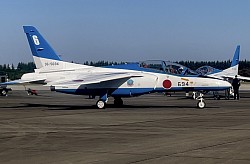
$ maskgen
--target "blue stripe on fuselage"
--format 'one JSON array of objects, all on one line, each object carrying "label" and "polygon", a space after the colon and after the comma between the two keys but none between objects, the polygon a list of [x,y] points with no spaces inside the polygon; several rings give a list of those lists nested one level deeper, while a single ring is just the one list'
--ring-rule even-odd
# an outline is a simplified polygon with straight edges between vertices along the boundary
[{"label": "blue stripe on fuselage", "polygon": [[120,97],[127,97],[140,96],[140,95],[152,93],[157,92],[164,92],[169,91],[167,92],[180,91],[216,91],[225,90],[229,88],[227,87],[173,87],[169,89],[165,89],[165,88],[160,87],[158,88],[115,88],[97,89],[59,89],[55,91],[69,94],[86,95],[99,95],[99,94],[107,91],[109,96]]},{"label": "blue stripe on fuselage", "polygon": [[154,88],[109,88],[105,89],[103,88],[101,89],[57,89],[54,91],[58,92],[70,94],[85,95],[100,95],[98,94],[105,92],[103,91],[108,92],[108,95],[112,96],[116,97],[114,96],[126,97],[137,96],[150,93],[154,91]]}]

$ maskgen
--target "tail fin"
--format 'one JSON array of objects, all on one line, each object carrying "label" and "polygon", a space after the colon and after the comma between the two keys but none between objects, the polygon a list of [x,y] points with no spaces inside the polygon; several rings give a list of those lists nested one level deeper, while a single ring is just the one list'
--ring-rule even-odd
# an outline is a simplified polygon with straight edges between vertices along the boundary
[{"label": "tail fin", "polygon": [[233,76],[238,75],[239,58],[240,50],[240,46],[238,45],[235,51],[232,62],[230,67],[217,73],[213,74],[213,76],[226,77],[235,77]]},{"label": "tail fin", "polygon": [[24,31],[26,34],[31,50],[36,67],[39,69],[47,71],[59,70],[66,69],[73,69],[90,67],[91,66],[77,64],[73,63],[65,62],[61,60],[61,59],[56,53],[53,49],[48,43],[42,36],[35,27],[31,26],[23,26]]},{"label": "tail fin", "polygon": [[235,51],[231,65],[231,67],[235,66],[239,64],[239,59],[240,49],[240,45],[238,45]]},{"label": "tail fin", "polygon": [[48,64],[52,64],[53,62],[46,60],[45,62],[45,59],[49,59],[57,61],[61,61],[60,57],[56,54],[56,53],[42,36],[35,27],[31,26],[23,26],[24,32],[25,32],[31,49],[36,66],[38,69],[43,67]]}]

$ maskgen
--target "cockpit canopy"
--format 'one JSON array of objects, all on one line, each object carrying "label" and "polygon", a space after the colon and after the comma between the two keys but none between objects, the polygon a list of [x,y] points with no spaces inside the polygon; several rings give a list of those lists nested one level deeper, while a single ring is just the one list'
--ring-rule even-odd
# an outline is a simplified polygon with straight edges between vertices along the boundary
[{"label": "cockpit canopy", "polygon": [[182,75],[199,75],[187,67],[183,66],[183,65],[167,61],[155,60],[148,60],[146,61],[140,62],[140,67],[144,68],[153,69],[161,72],[165,72],[169,74]]},{"label": "cockpit canopy", "polygon": [[203,66],[199,68],[195,71],[199,74],[202,75],[206,75],[218,72],[220,72],[220,70],[212,67],[210,66]]}]

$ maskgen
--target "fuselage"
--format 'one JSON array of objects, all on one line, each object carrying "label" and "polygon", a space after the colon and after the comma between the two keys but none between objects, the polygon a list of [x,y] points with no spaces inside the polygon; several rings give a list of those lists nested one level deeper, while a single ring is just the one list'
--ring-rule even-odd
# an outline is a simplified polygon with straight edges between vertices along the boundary
[{"label": "fuselage", "polygon": [[[22,80],[33,78],[40,79],[45,79],[45,83],[58,92],[66,93],[70,94],[89,95],[98,95],[102,92],[107,92],[109,96],[118,97],[127,97],[138,96],[144,94],[156,92],[188,91],[213,91],[224,90],[230,88],[231,84],[225,81],[216,79],[197,77],[185,77],[168,74],[167,73],[155,70],[150,71],[150,69],[131,70],[125,69],[108,68],[94,67],[83,68],[51,71],[44,71],[38,70],[34,73],[31,73],[23,76]],[[107,74],[115,74],[117,73],[125,73],[133,75],[136,75],[136,77],[127,78],[123,78],[115,80],[108,80],[104,82],[89,84],[86,85],[81,83],[90,77],[96,77]]]}]

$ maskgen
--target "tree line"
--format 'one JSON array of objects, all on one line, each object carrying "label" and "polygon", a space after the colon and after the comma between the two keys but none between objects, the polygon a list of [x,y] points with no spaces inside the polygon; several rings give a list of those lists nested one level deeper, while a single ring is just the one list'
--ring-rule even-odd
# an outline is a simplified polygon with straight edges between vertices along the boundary
[{"label": "tree line", "polygon": [[[195,70],[202,66],[203,66],[207,65],[213,67],[217,69],[221,69],[221,70],[229,68],[231,65],[231,61],[229,60],[225,61],[194,61],[182,61],[176,62],[189,68],[193,70]],[[239,75],[250,77],[250,61],[244,60],[243,61],[239,61]]]},{"label": "tree line", "polygon": [[13,64],[11,65],[8,64],[0,65],[0,75],[7,75],[10,80],[13,80],[20,79],[23,74],[33,72],[36,67],[34,63],[35,62],[24,63],[20,62],[20,64],[19,62],[16,68],[15,68]]},{"label": "tree line", "polygon": [[[34,72],[35,67],[36,69],[34,62],[24,63],[20,62],[17,66],[16,69],[12,63],[12,65],[6,64],[0,65],[0,75],[7,75],[10,80],[20,79],[23,74],[27,73]],[[206,65],[211,66],[218,69],[225,69],[230,67],[231,63],[230,59],[226,61],[179,61],[175,62],[185,66],[191,68],[189,69],[195,70],[200,67]],[[239,62],[239,74],[243,76],[247,76],[250,77],[250,61],[245,60]],[[126,62],[117,62],[103,61],[99,61],[95,62],[91,61],[89,62],[87,61],[82,64],[100,67],[104,66],[113,65],[123,64]]]}]

